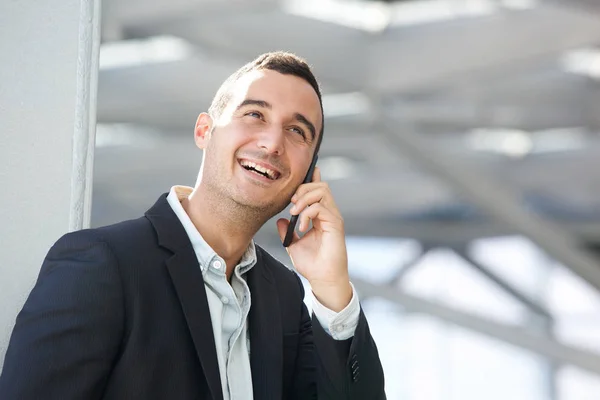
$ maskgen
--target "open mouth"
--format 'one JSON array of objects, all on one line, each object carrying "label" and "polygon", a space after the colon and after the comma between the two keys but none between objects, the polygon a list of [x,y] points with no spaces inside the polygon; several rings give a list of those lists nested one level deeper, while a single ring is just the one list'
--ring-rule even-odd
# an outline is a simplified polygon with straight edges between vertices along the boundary
[{"label": "open mouth", "polygon": [[279,178],[280,174],[279,172],[247,160],[240,160],[239,162],[242,167],[249,171],[251,171],[263,176],[271,180],[275,180]]}]

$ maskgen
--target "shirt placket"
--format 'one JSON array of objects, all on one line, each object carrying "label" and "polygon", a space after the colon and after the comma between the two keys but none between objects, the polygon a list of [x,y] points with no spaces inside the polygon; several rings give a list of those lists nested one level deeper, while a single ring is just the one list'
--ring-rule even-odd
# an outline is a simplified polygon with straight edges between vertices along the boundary
[{"label": "shirt placket", "polygon": [[[235,271],[230,288],[236,300],[235,302],[238,320],[237,326],[232,335],[230,349],[234,351],[234,346],[237,346],[244,327],[244,321],[246,320],[249,309],[249,289],[245,281],[240,274],[240,269],[238,265]],[[230,351],[227,357],[227,375],[230,376],[230,365],[232,361],[232,357],[235,355],[241,355],[241,352]],[[229,393],[233,392],[230,387]],[[231,383],[231,378],[227,380]]]}]

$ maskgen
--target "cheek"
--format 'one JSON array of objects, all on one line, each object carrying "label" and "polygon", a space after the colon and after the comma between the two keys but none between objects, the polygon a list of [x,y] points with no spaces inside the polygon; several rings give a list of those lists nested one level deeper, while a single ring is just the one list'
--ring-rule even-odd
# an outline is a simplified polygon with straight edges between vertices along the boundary
[{"label": "cheek", "polygon": [[246,145],[254,139],[260,131],[256,126],[239,123],[231,127],[233,128],[229,132],[228,139],[232,146],[238,148]]},{"label": "cheek", "polygon": [[311,156],[310,152],[306,151],[302,151],[295,155],[289,162],[294,166],[295,176],[295,180],[297,180],[301,183],[303,182],[309,169],[311,160]]},{"label": "cheek", "polygon": [[294,176],[290,177],[283,191],[286,197],[291,197],[298,189],[302,185],[308,169],[308,166],[304,166],[304,163],[300,163],[300,164],[295,170]]},{"label": "cheek", "polygon": [[233,129],[236,127],[230,127],[230,129],[224,130],[220,130],[213,139],[214,143],[214,148],[222,155],[233,152],[234,153],[248,141],[248,137],[245,131],[238,129]]}]

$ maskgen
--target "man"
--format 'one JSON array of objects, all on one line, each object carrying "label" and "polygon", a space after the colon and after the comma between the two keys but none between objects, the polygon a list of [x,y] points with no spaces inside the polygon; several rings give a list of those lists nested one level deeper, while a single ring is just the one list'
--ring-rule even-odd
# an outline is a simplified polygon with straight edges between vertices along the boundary
[{"label": "man", "polygon": [[[378,353],[349,277],[343,221],[329,189],[316,168],[311,183],[301,184],[323,136],[323,109],[318,85],[306,62],[290,53],[275,52],[262,55],[233,74],[218,91],[208,112],[200,114],[195,125],[195,143],[204,153],[196,187],[175,186],[139,219],[65,235],[49,250],[37,282],[16,321],[0,379],[1,400],[146,399],[384,399],[384,379]],[[304,290],[299,277],[255,244],[252,239],[261,226],[291,203],[303,236],[296,234],[287,250],[296,270],[310,282],[314,297],[312,321],[303,302]],[[280,237],[284,238],[289,221],[283,218],[276,222]]]}]

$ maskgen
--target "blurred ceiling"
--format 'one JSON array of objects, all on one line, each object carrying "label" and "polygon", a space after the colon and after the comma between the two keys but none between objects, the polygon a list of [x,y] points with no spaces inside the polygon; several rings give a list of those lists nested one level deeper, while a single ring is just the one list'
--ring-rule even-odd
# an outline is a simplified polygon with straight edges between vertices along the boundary
[{"label": "blurred ceiling", "polygon": [[[426,149],[418,157],[405,140],[417,138],[432,154],[452,164],[454,160],[484,182],[502,190],[519,206],[542,216],[544,220],[586,244],[600,241],[600,56],[595,47],[600,41],[600,8],[593,0],[422,0],[393,2],[325,0],[153,0],[103,0],[103,30],[98,93],[98,123],[92,225],[96,226],[138,216],[174,184],[194,184],[201,157],[192,140],[192,129],[198,113],[207,109],[217,88],[230,73],[259,54],[271,50],[287,50],[299,54],[310,62],[323,88],[327,125],[320,162],[342,211],[349,235],[412,237],[428,243],[466,242],[474,238],[530,232],[492,216],[506,204],[485,204],[477,195],[477,187],[466,191],[443,171],[428,166]],[[257,240],[270,249],[278,246],[274,223],[262,229]],[[548,250],[548,240],[538,242]]]}]

